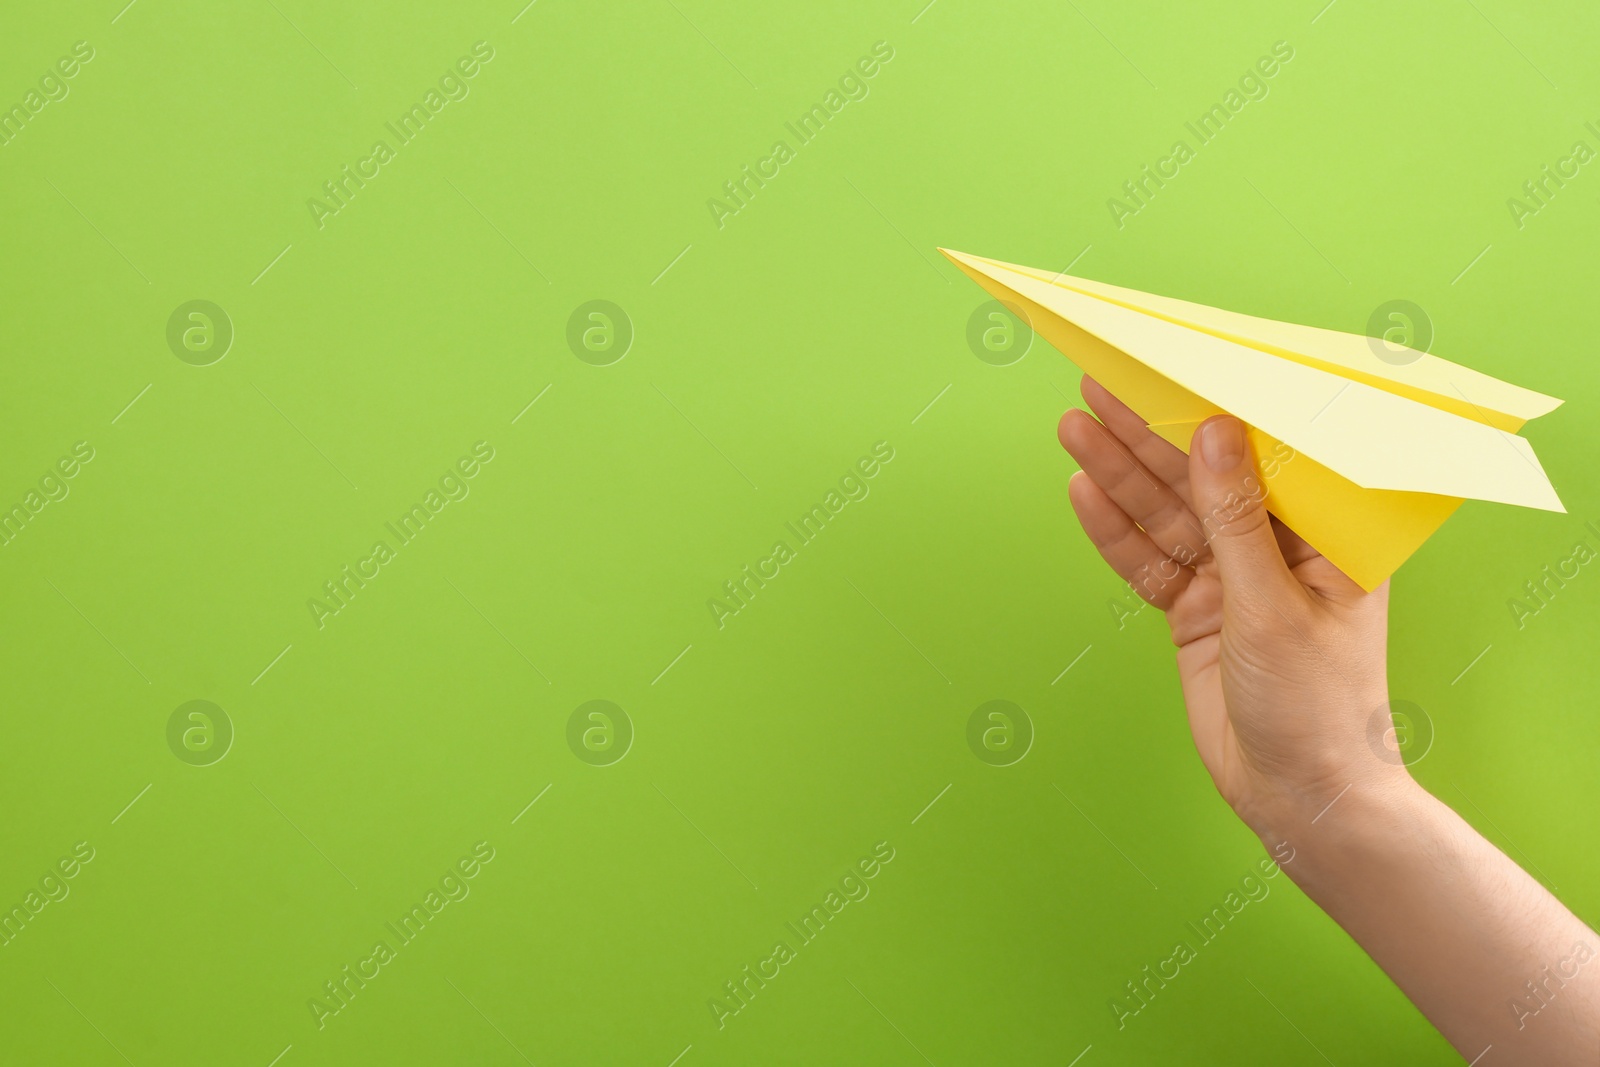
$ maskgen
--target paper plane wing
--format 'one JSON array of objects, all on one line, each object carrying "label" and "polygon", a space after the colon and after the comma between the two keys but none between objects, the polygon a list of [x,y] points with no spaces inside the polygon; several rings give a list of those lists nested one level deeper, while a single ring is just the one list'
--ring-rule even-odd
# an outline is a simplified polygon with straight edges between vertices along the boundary
[{"label": "paper plane wing", "polygon": [[1194,428],[1207,417],[1228,411],[1249,425],[1258,460],[1272,458],[1261,470],[1271,511],[1368,590],[1388,577],[1466,497],[1559,511],[1564,510],[1530,445],[1514,433],[1526,420],[1553,409],[1561,402],[1423,353],[1401,366],[1380,359],[1366,337],[1263,319],[945,250],[945,254],[993,295],[1021,310],[1035,330],[1134,409],[1160,435],[1187,452]]}]

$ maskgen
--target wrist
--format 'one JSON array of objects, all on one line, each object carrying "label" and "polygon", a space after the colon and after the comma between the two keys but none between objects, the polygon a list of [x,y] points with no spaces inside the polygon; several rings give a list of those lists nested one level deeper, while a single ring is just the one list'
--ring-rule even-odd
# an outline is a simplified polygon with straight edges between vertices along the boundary
[{"label": "wrist", "polygon": [[1384,864],[1388,857],[1419,847],[1427,835],[1427,824],[1438,802],[1415,782],[1402,765],[1347,776],[1342,783],[1333,778],[1321,784],[1284,791],[1246,820],[1274,858],[1308,894],[1317,897],[1320,886]]},{"label": "wrist", "polygon": [[1417,790],[1399,747],[1399,735],[1384,688],[1376,685],[1363,694],[1323,693],[1323,699],[1276,709],[1269,729],[1256,725],[1249,733],[1263,735],[1245,746],[1242,781],[1247,785],[1229,798],[1238,817],[1262,838],[1275,835],[1280,839],[1323,823],[1355,796],[1367,807],[1387,807]]}]

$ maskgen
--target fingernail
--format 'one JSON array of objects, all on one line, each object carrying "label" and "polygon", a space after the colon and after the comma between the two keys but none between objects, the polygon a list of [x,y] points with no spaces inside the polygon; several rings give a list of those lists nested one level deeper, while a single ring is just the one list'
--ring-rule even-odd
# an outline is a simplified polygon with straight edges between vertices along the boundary
[{"label": "fingernail", "polygon": [[1244,455],[1245,441],[1242,423],[1231,416],[1210,420],[1202,427],[1201,438],[1202,455],[1208,467],[1213,471],[1224,472],[1236,468]]}]

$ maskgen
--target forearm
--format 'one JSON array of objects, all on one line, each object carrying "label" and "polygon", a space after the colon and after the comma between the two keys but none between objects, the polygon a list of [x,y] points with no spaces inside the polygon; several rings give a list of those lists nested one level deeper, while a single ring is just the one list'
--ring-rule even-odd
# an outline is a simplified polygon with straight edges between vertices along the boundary
[{"label": "forearm", "polygon": [[1488,1067],[1514,1064],[1593,1065],[1600,1057],[1600,938],[1547,891],[1443,804],[1402,773],[1355,783],[1329,807],[1337,792],[1284,801],[1255,827],[1270,851],[1288,842],[1294,854],[1282,869],[1354,938],[1466,1059]]}]

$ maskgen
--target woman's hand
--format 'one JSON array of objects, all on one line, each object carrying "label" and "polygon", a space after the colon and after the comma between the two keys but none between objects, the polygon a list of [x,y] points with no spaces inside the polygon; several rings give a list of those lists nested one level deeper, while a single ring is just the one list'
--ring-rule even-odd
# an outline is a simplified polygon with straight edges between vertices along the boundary
[{"label": "woman's hand", "polygon": [[1273,852],[1292,879],[1366,950],[1468,1061],[1485,1067],[1593,1065],[1600,1054],[1600,937],[1447,807],[1415,785],[1388,739],[1385,649],[1388,586],[1366,593],[1265,511],[1272,486],[1258,477],[1239,421],[1216,417],[1198,427],[1189,457],[1151,432],[1137,415],[1087,378],[1082,393],[1101,422],[1078,410],[1060,422],[1060,440],[1081,466],[1068,491],[1083,528],[1110,566],[1165,615],[1172,632],[1191,731],[1202,759],[1223,797]]},{"label": "woman's hand", "polygon": [[1221,795],[1247,824],[1262,834],[1288,809],[1320,809],[1358,779],[1374,787],[1410,781],[1399,756],[1371,742],[1374,717],[1387,732],[1386,631],[1388,584],[1369,594],[1266,512],[1272,485],[1258,475],[1241,422],[1227,415],[1208,420],[1196,432],[1189,457],[1150,431],[1138,416],[1087,376],[1082,393],[1100,422],[1081,410],[1068,411],[1059,424],[1059,440],[1083,469],[1070,480],[1069,497],[1084,530],[1109,565],[1146,600],[1165,613],[1172,635],[1193,740]]}]

